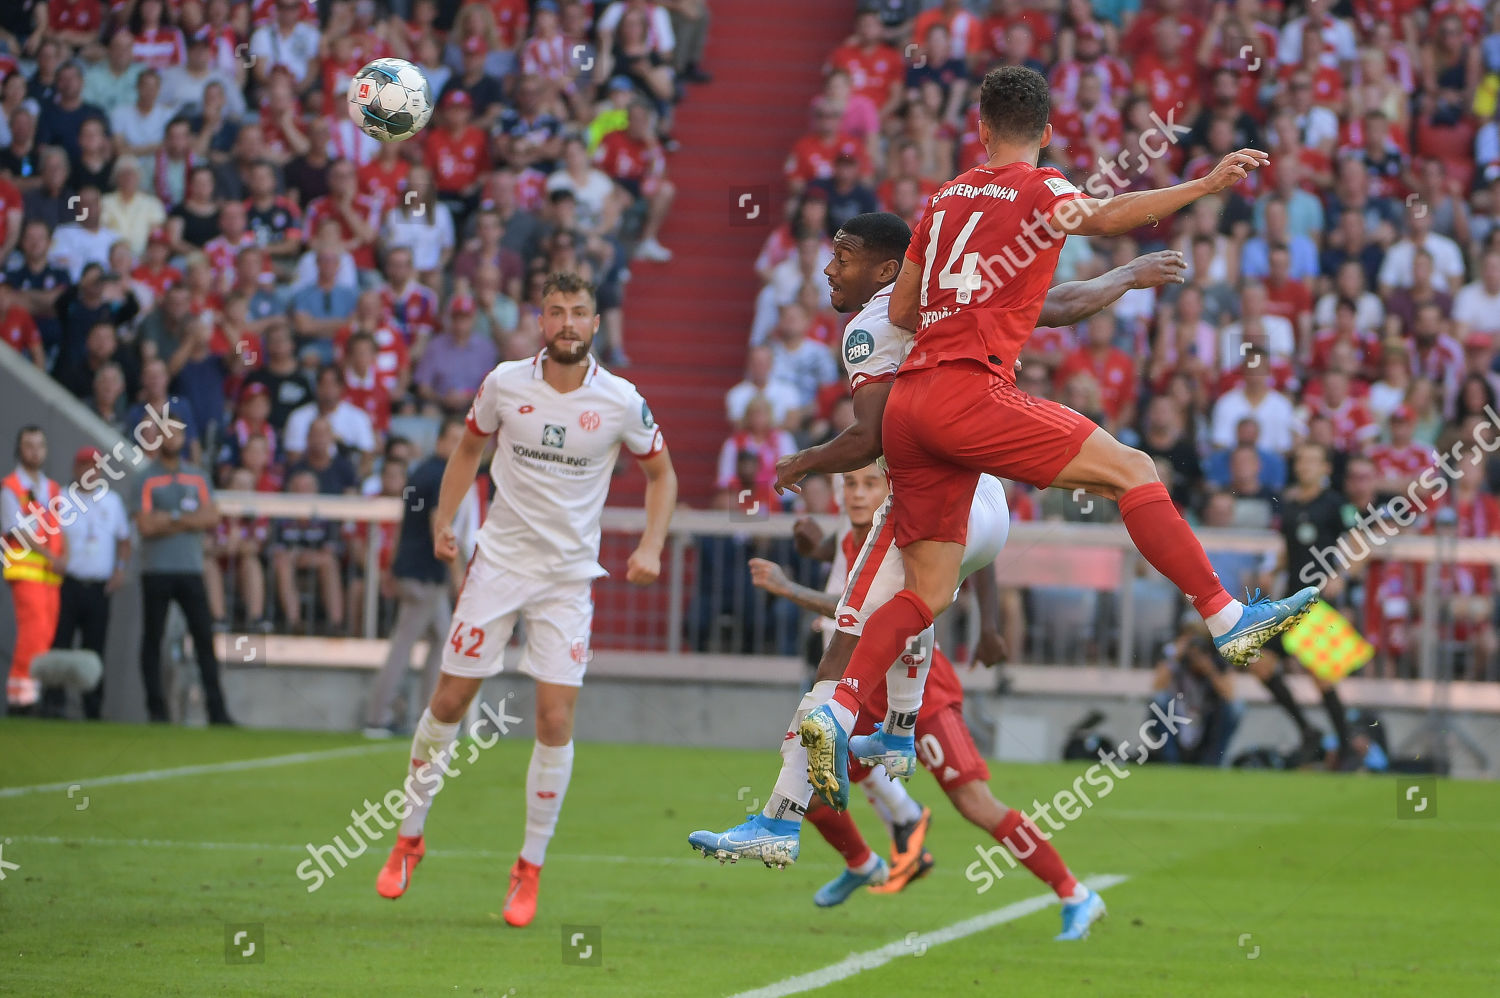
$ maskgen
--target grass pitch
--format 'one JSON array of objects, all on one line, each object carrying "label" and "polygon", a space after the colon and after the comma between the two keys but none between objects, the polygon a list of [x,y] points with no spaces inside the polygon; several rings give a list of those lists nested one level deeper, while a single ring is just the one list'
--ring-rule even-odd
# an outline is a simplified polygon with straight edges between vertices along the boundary
[{"label": "grass pitch", "polygon": [[[1047,891],[1019,868],[981,894],[964,871],[993,840],[955,815],[926,774],[912,781],[913,794],[934,808],[934,872],[898,896],[859,895],[831,911],[814,908],[811,893],[838,870],[837,856],[808,828],[799,864],[779,874],[756,864],[722,868],[689,852],[687,832],[737,822],[775,775],[775,753],[581,744],[559,831],[548,855],[537,922],[523,931],[507,927],[498,914],[524,824],[523,781],[531,743],[510,738],[479,754],[439,794],[427,827],[428,854],[405,898],[383,901],[372,886],[395,833],[389,832],[312,893],[296,872],[309,844],[352,843],[350,814],[401,785],[408,744],[299,733],[0,721],[0,994],[28,996],[403,996],[727,996],[752,991],[845,996],[879,994],[1173,996],[1493,996],[1500,934],[1500,785],[1428,782],[1429,804],[1414,814],[1396,777],[1234,772],[1139,767],[1054,839],[1076,874],[1128,877],[1105,893],[1111,914],[1085,943],[1056,944],[1057,908],[1016,916],[1010,907]],[[1001,799],[1024,808],[1072,784],[1083,766],[994,766],[992,785]],[[1009,920],[951,941],[940,930],[1002,908]],[[883,831],[861,799],[853,810],[877,849],[886,847]],[[852,975],[846,957],[885,948],[884,964]],[[220,764],[308,753],[306,762],[224,768]]]}]

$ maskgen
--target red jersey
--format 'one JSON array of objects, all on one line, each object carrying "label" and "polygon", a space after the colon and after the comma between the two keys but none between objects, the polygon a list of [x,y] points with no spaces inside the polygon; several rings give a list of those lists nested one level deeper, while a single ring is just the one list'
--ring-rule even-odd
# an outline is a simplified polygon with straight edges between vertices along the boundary
[{"label": "red jersey", "polygon": [[164,295],[167,290],[182,282],[183,276],[180,271],[169,265],[165,265],[158,270],[154,270],[144,264],[135,268],[131,273],[131,278],[150,288],[159,297]]},{"label": "red jersey", "polygon": [[1136,65],[1136,78],[1146,84],[1149,99],[1155,112],[1164,119],[1173,114],[1179,121],[1188,116],[1183,112],[1198,104],[1199,77],[1196,65],[1186,57],[1179,57],[1175,62],[1169,63],[1154,55],[1143,57]]},{"label": "red jersey", "polygon": [[939,6],[923,11],[914,19],[911,37],[916,44],[925,45],[928,33],[934,26],[941,25],[946,28],[950,37],[951,50],[955,58],[964,58],[975,53],[983,42],[981,24],[975,16],[962,8],[950,14]]},{"label": "red jersey", "polygon": [[[312,200],[307,207],[304,225],[305,231],[314,236],[325,219],[330,217],[337,220],[342,238],[347,242],[355,239],[355,233],[337,210],[330,196],[323,196]],[[352,199],[354,213],[358,216],[374,231],[378,232],[380,225],[381,200],[379,195],[374,197],[357,192]],[[363,270],[373,270],[377,266],[372,242],[358,244],[351,253],[357,268]]]},{"label": "red jersey", "polygon": [[[1383,353],[1379,337],[1368,331],[1357,331],[1350,342],[1357,349],[1360,359],[1360,366],[1363,371],[1373,371],[1379,368]],[[1338,332],[1332,328],[1315,333],[1312,349],[1311,369],[1320,372],[1327,369],[1333,351],[1340,341]]]},{"label": "red jersey", "polygon": [[629,135],[627,131],[621,130],[610,133],[604,137],[595,154],[595,162],[601,170],[616,179],[643,182],[649,178],[659,176],[665,166],[660,147],[648,147],[646,143]]},{"label": "red jersey", "polygon": [[347,368],[344,375],[346,389],[345,396],[350,403],[366,412],[370,417],[375,430],[382,433],[388,430],[391,411],[391,394],[382,383],[379,372],[371,369],[362,379]]},{"label": "red jersey", "polygon": [[527,0],[488,0],[488,6],[493,16],[499,35],[499,47],[503,49],[514,49],[519,41],[525,36],[529,9]]},{"label": "red jersey", "polygon": [[[1154,35],[1155,25],[1164,15],[1143,11],[1133,21],[1130,28],[1123,37],[1120,47],[1123,55],[1133,60],[1149,55],[1155,55],[1157,49]],[[1178,50],[1186,58],[1191,58],[1196,53],[1199,41],[1205,29],[1203,22],[1199,18],[1186,14],[1179,14],[1175,17],[1182,43]]]},{"label": "red jersey", "polygon": [[1000,14],[991,14],[984,20],[983,33],[988,43],[990,51],[999,56],[1006,55],[1005,34],[1013,24],[1024,23],[1032,32],[1035,49],[1043,49],[1052,42],[1054,34],[1048,15],[1040,10],[1022,10],[1013,19]]},{"label": "red jersey", "polygon": [[1075,103],[1079,82],[1085,74],[1091,73],[1098,77],[1101,83],[1101,105],[1113,105],[1129,93],[1132,76],[1127,66],[1114,56],[1102,56],[1092,62],[1073,60],[1060,63],[1052,70],[1050,84],[1057,108],[1067,108]]},{"label": "red jersey", "polygon": [[40,344],[39,334],[34,321],[27,310],[18,305],[13,305],[9,310],[0,315],[0,339],[7,343],[17,351],[30,356],[31,346]]},{"label": "red jersey", "polygon": [[1095,107],[1086,111],[1070,106],[1054,114],[1051,119],[1054,129],[1054,143],[1064,151],[1071,166],[1086,174],[1094,172],[1101,155],[1095,151],[1095,141],[1103,148],[1102,158],[1111,159],[1119,149],[1123,134],[1123,123],[1119,113],[1112,105],[1102,101]]},{"label": "red jersey", "polygon": [[489,140],[483,129],[469,124],[456,135],[446,129],[436,129],[426,132],[425,155],[426,164],[433,173],[436,189],[443,193],[457,193],[478,181],[481,175],[490,172]]},{"label": "red jersey", "polygon": [[[400,521],[378,523],[378,560],[380,571],[385,572],[390,568],[400,527]],[[346,532],[352,537],[368,543],[371,522],[365,521],[346,525]]]},{"label": "red jersey", "polygon": [[1330,405],[1319,393],[1315,395],[1310,391],[1306,404],[1309,418],[1322,416],[1330,420],[1333,428],[1333,445],[1338,450],[1351,453],[1358,452],[1377,435],[1379,429],[1365,404],[1357,398],[1349,397],[1336,407]]},{"label": "red jersey", "polygon": [[[389,325],[383,324],[371,332],[377,349],[374,370],[381,387],[388,395],[396,393],[402,371],[408,369],[409,357],[405,342],[400,334]],[[352,332],[352,326],[343,326],[335,336],[335,350],[342,356]],[[388,418],[389,402],[387,397],[386,407]]]},{"label": "red jersey", "polygon": [[1099,386],[1102,405],[1109,419],[1115,420],[1136,400],[1137,380],[1135,366],[1130,356],[1118,348],[1111,348],[1101,357],[1087,348],[1077,350],[1068,355],[1053,375],[1059,393],[1071,378],[1081,372],[1086,372],[1094,377]]},{"label": "red jersey", "polygon": [[[258,245],[253,232],[247,230],[236,243],[232,243],[228,238],[222,235],[217,236],[204,245],[203,250],[213,272],[216,286],[228,289],[236,280],[235,265],[240,250]],[[263,274],[273,274],[270,259],[268,254],[264,254]]]},{"label": "red jersey", "polygon": [[790,152],[784,168],[787,178],[804,182],[832,177],[833,166],[842,138],[824,139],[816,135],[809,134],[798,139]]},{"label": "red jersey", "polygon": [[892,84],[903,82],[905,73],[905,66],[900,52],[893,47],[878,45],[869,50],[853,45],[845,45],[835,50],[828,60],[831,68],[844,70],[849,75],[852,93],[868,98],[878,108],[883,107],[889,98]]},{"label": "red jersey", "polygon": [[410,163],[402,157],[388,163],[372,160],[357,169],[357,184],[361,191],[372,197],[379,197],[382,211],[395,205],[406,188],[406,182],[410,169]]},{"label": "red jersey", "polygon": [[23,198],[21,193],[5,176],[0,176],[0,245],[8,236],[8,217],[11,210],[23,210]]},{"label": "red jersey", "polygon": [[1424,470],[1437,464],[1438,457],[1437,452],[1428,446],[1414,442],[1406,445],[1378,444],[1369,448],[1367,456],[1375,466],[1378,476],[1382,478],[1400,477],[1415,482]]},{"label": "red jersey", "polygon": [[133,47],[134,60],[159,70],[182,65],[186,62],[186,45],[181,31],[169,24],[155,29],[141,29],[135,36]]},{"label": "red jersey", "polygon": [[1013,365],[1036,325],[1065,239],[1048,226],[1052,213],[1062,203],[1084,197],[1058,170],[1017,162],[994,168],[979,166],[964,173],[938,190],[907,251],[906,259],[922,269],[919,327],[913,348],[902,369],[907,371],[936,366],[944,361],[973,360],[989,367],[1002,377],[1013,380]]},{"label": "red jersey", "polygon": [[1312,312],[1313,300],[1304,282],[1290,279],[1280,284],[1275,284],[1268,278],[1265,283],[1267,295],[1266,313],[1283,317],[1295,325],[1302,314]]},{"label": "red jersey", "polygon": [[98,0],[74,0],[70,2],[63,0],[53,0],[48,6],[48,28],[54,32],[79,32],[91,34],[98,34],[102,25],[102,10]]}]

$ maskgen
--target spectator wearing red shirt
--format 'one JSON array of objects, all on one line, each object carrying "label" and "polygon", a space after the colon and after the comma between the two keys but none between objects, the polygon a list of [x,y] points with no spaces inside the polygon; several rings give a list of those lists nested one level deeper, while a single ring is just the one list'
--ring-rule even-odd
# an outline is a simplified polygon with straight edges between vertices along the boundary
[{"label": "spectator wearing red shirt", "polygon": [[912,38],[925,42],[933,26],[943,26],[946,30],[953,59],[967,60],[979,56],[984,42],[981,22],[964,7],[963,0],[942,0],[941,5],[922,12],[915,18],[912,28]]},{"label": "spectator wearing red shirt", "polygon": [[[334,335],[335,354],[346,358],[350,345],[357,337],[364,335],[370,337],[374,352],[370,365],[358,368],[362,378],[372,371],[387,397],[386,414],[388,418],[390,400],[405,398],[410,383],[411,367],[407,346],[402,336],[394,327],[384,307],[382,291],[372,289],[359,294],[351,321]],[[350,394],[350,402],[370,410]],[[385,428],[377,424],[377,429]]]},{"label": "spectator wearing red shirt", "polygon": [[1162,33],[1161,24],[1168,23],[1182,50],[1189,53],[1196,53],[1205,28],[1202,20],[1186,12],[1187,0],[1156,0],[1150,6],[1151,10],[1143,10],[1134,20],[1121,42],[1121,55],[1133,65],[1159,52]]},{"label": "spectator wearing red shirt", "polygon": [[834,162],[842,142],[848,141],[858,145],[858,141],[840,134],[839,127],[842,117],[841,111],[818,101],[813,111],[813,131],[801,137],[794,144],[784,167],[789,189],[799,195],[811,180],[831,178]]},{"label": "spectator wearing red shirt", "polygon": [[30,313],[20,302],[17,295],[8,283],[0,275],[0,338],[18,352],[28,357],[37,367],[45,370],[46,364],[38,329]]},{"label": "spectator wearing red shirt", "polygon": [[18,244],[23,226],[24,215],[22,194],[4,173],[0,171],[0,265],[8,262],[11,252],[15,250]]},{"label": "spectator wearing red shirt", "polygon": [[1334,369],[1326,372],[1320,380],[1321,392],[1315,392],[1315,386],[1309,386],[1301,417],[1304,426],[1318,418],[1328,419],[1332,426],[1334,447],[1338,450],[1347,453],[1360,453],[1378,434],[1379,428],[1365,403],[1351,394],[1351,377],[1346,371]]},{"label": "spectator wearing red shirt", "polygon": [[[219,213],[220,234],[206,243],[202,250],[214,272],[216,285],[226,290],[236,282],[236,258],[242,250],[250,247],[260,248],[255,233],[247,229],[247,214],[245,206],[238,202],[231,201],[224,204]],[[262,253],[263,266],[269,273],[270,263],[267,254]]]},{"label": "spectator wearing red shirt", "polygon": [[[369,415],[376,431],[384,434],[389,428],[392,396],[385,387],[381,374],[376,367],[377,350],[375,338],[368,332],[362,330],[341,338],[340,348],[343,356],[343,370],[346,388],[345,399]],[[393,338],[398,344],[400,338]]]},{"label": "spectator wearing red shirt", "polygon": [[357,168],[357,188],[368,197],[379,199],[381,216],[394,205],[406,189],[406,180],[412,164],[401,155],[401,143],[380,143],[378,153],[372,160]]},{"label": "spectator wearing red shirt", "polygon": [[1269,272],[1264,281],[1267,300],[1266,313],[1284,318],[1292,324],[1297,333],[1299,343],[1306,343],[1311,331],[1313,299],[1305,283],[1291,276],[1291,252],[1285,244],[1274,244],[1269,251]]},{"label": "spectator wearing red shirt", "polygon": [[1100,312],[1087,322],[1085,344],[1067,355],[1054,373],[1054,383],[1058,393],[1080,372],[1091,374],[1099,386],[1101,404],[1111,424],[1124,425],[1132,421],[1138,386],[1135,364],[1130,355],[1114,346],[1115,320],[1111,312]]},{"label": "spectator wearing red shirt", "polygon": [[331,162],[327,172],[329,193],[310,202],[306,209],[305,229],[317,233],[323,220],[332,218],[337,221],[344,250],[352,255],[356,266],[362,270],[373,270],[376,264],[374,242],[378,232],[381,206],[377,198],[361,193],[357,186],[357,167],[347,159]]},{"label": "spectator wearing red shirt", "polygon": [[47,12],[46,36],[57,40],[73,50],[98,43],[103,22],[102,8],[98,0],[48,0]]},{"label": "spectator wearing red shirt", "polygon": [[[1010,28],[1017,24],[1024,24],[1029,30],[1038,52],[1049,55],[1055,38],[1049,16],[1043,10],[1029,9],[1019,0],[992,0],[989,12],[982,25],[981,32],[990,52],[999,57],[1006,57],[1006,39]],[[1080,42],[1086,33],[1096,30],[1102,42],[1102,30],[1097,23],[1088,22],[1078,26],[1076,32]]]},{"label": "spectator wearing red shirt", "polygon": [[1417,480],[1423,471],[1436,464],[1438,456],[1431,446],[1414,441],[1416,425],[1415,414],[1409,407],[1401,405],[1391,413],[1388,425],[1390,442],[1373,444],[1368,450],[1368,456],[1376,471],[1376,491],[1381,494],[1404,494],[1412,482]]},{"label": "spectator wearing red shirt", "polygon": [[858,16],[852,41],[838,48],[828,57],[829,70],[843,70],[849,75],[852,92],[868,99],[883,113],[892,112],[902,99],[905,65],[900,52],[883,41],[884,31],[878,13],[865,9]]},{"label": "spectator wearing red shirt", "polygon": [[403,335],[406,343],[418,350],[436,330],[438,324],[439,302],[435,291],[417,281],[411,251],[402,247],[390,249],[385,255],[384,275],[386,283],[380,290],[383,312]]},{"label": "spectator wearing red shirt", "polygon": [[164,23],[165,0],[141,0],[131,19],[130,26],[134,41],[133,50],[135,61],[159,70],[182,65],[186,57],[186,44],[181,31],[170,23]]},{"label": "spectator wearing red shirt", "polygon": [[636,101],[629,107],[627,128],[607,134],[595,153],[595,163],[634,199],[646,201],[647,215],[634,257],[656,263],[672,259],[672,253],[658,241],[658,233],[675,197],[676,188],[666,176],[666,161],[655,132],[652,113],[644,103]]},{"label": "spectator wearing red shirt", "polygon": [[1358,329],[1358,306],[1353,299],[1340,297],[1334,305],[1334,323],[1331,327],[1317,332],[1313,339],[1309,369],[1315,373],[1328,369],[1335,349],[1349,348],[1354,350],[1363,376],[1372,381],[1379,377],[1382,364],[1382,354],[1380,340],[1374,332]]},{"label": "spectator wearing red shirt", "polygon": [[1066,108],[1077,103],[1079,86],[1084,77],[1093,75],[1101,82],[1101,99],[1112,107],[1129,94],[1132,80],[1131,71],[1121,60],[1104,52],[1102,32],[1096,25],[1083,25],[1077,31],[1077,50],[1074,58],[1060,62],[1053,67],[1049,80],[1059,107]]},{"label": "spectator wearing red shirt", "polygon": [[1155,21],[1153,35],[1156,45],[1150,53],[1142,56],[1134,64],[1136,71],[1136,91],[1149,99],[1155,113],[1164,121],[1186,123],[1195,120],[1201,101],[1198,66],[1189,55],[1195,50],[1184,45],[1185,38],[1176,21],[1169,17],[1161,17]]},{"label": "spectator wearing red shirt", "polygon": [[1124,125],[1118,111],[1104,100],[1103,84],[1097,71],[1084,73],[1077,81],[1076,101],[1053,114],[1051,120],[1054,130],[1053,142],[1066,157],[1068,164],[1084,175],[1093,173],[1101,159],[1111,163],[1120,151]]},{"label": "spectator wearing red shirt", "polygon": [[491,167],[488,137],[482,129],[470,123],[472,100],[466,91],[454,89],[444,96],[440,104],[438,128],[425,129],[425,163],[432,172],[436,190],[444,198],[469,204],[476,201],[484,175]]}]

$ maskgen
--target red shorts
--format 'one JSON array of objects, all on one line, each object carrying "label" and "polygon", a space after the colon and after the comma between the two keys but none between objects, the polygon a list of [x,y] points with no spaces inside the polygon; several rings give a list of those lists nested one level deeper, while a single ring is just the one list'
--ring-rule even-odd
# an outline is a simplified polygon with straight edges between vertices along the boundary
[{"label": "red shorts", "polygon": [[[917,756],[945,792],[974,781],[987,781],[990,775],[986,762],[975,744],[963,716],[962,703],[952,703],[930,714],[919,714],[915,731]],[[881,718],[866,711],[861,713],[853,734],[870,734]],[[849,764],[850,783],[860,782],[869,775],[870,769],[851,757]]]},{"label": "red shorts", "polygon": [[882,445],[889,468],[897,547],[922,539],[966,543],[967,524],[978,476],[983,473],[1049,488],[1098,426],[1068,406],[1024,393],[1014,382],[977,363],[951,362],[896,377],[884,412]]}]

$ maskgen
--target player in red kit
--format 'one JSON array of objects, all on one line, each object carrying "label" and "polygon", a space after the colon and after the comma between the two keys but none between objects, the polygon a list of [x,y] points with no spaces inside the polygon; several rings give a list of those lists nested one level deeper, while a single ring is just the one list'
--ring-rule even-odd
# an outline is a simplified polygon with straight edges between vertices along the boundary
[{"label": "player in red kit", "polygon": [[[1243,604],[1226,593],[1196,538],[1171,501],[1150,456],[1121,444],[1081,414],[1056,402],[1029,396],[1015,385],[1014,366],[1038,319],[1066,235],[1117,235],[1158,221],[1206,195],[1228,188],[1268,161],[1266,153],[1247,149],[1229,154],[1205,177],[1159,191],[1130,192],[1098,201],[1085,196],[1056,170],[1036,168],[1039,152],[1052,138],[1048,84],[1039,74],[1021,67],[1001,67],[985,75],[980,94],[980,137],[990,159],[939,189],[911,242],[889,300],[891,322],[916,331],[916,339],[894,382],[882,419],[882,446],[891,470],[894,531],[905,569],[905,588],[870,617],[832,701],[809,712],[798,729],[808,754],[810,782],[827,803],[848,806],[848,757],[884,763],[889,772],[909,771],[915,756],[913,733],[924,680],[891,665],[953,600],[965,548],[968,510],[981,472],[1046,488],[1081,489],[1118,502],[1122,520],[1145,560],[1176,585],[1206,621],[1221,655],[1240,666],[1310,609],[1318,594],[1311,586],[1286,599]],[[889,713],[874,735],[850,739],[855,720],[884,675]]]}]

